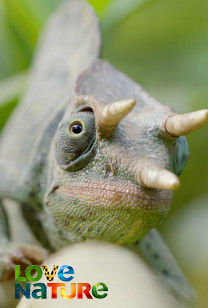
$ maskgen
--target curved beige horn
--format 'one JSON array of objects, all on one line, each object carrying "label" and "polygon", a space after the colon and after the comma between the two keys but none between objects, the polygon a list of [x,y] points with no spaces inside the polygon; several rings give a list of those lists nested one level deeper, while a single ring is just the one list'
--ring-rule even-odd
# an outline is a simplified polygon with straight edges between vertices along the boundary
[{"label": "curved beige horn", "polygon": [[169,116],[165,123],[165,128],[166,132],[172,136],[177,137],[186,135],[198,129],[202,126],[208,122],[208,109],[203,109],[205,110],[201,110],[189,113],[179,115],[175,114]]},{"label": "curved beige horn", "polygon": [[165,190],[174,190],[178,188],[180,184],[178,177],[174,174],[173,173],[154,164],[148,164],[148,165],[142,168],[139,172],[137,180],[138,180],[140,184],[149,188]]},{"label": "curved beige horn", "polygon": [[100,113],[99,115],[99,119],[98,124],[101,129],[101,130],[105,132],[105,130],[109,132],[110,130],[114,130],[115,128],[119,123],[132,109],[135,105],[136,101],[132,99],[127,99],[129,100],[118,101],[104,107]]}]

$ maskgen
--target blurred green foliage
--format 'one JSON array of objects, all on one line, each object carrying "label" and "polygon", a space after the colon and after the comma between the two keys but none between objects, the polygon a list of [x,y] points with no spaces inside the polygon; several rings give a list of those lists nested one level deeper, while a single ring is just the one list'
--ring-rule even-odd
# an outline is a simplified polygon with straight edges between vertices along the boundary
[{"label": "blurred green foliage", "polygon": [[[178,112],[187,112],[202,108],[207,108],[208,94],[208,1],[203,0],[88,0],[95,8],[101,21],[103,38],[103,57],[111,61],[113,65],[120,69],[142,85],[148,91],[164,104],[171,106]],[[26,76],[25,70],[29,68],[34,50],[41,30],[47,18],[57,7],[62,0],[0,0],[0,127],[2,127],[16,104],[25,86]],[[208,206],[208,129],[205,127],[188,137],[191,155],[187,168],[181,177],[181,187],[175,194],[173,207],[168,219],[161,229],[169,244],[177,256],[183,256],[183,247],[175,244],[177,237],[173,237],[173,230],[177,228],[177,221],[181,221],[178,217],[184,217],[183,223],[186,223],[185,213],[192,199],[198,200],[195,205],[200,210]],[[192,265],[181,263],[198,291],[201,307],[208,307],[208,295],[206,299],[204,289],[200,294],[200,275],[189,275]],[[186,236],[185,243],[191,243],[194,236],[198,239],[200,232],[188,232]],[[194,211],[190,212],[188,223],[195,218]],[[202,241],[208,230],[205,225],[202,234]],[[205,282],[208,288],[208,274],[203,279],[203,286]],[[200,258],[197,258],[197,268],[200,268]]]},{"label": "blurred green foliage", "polygon": [[126,18],[132,13],[139,7],[141,7],[142,3],[148,0],[127,0],[129,1],[123,0],[103,0],[99,1],[95,0],[89,0],[89,2],[93,5],[97,12],[99,16],[101,22],[102,28],[105,31],[110,30]]},{"label": "blurred green foliage", "polygon": [[26,72],[23,72],[12,75],[11,77],[6,78],[2,81],[0,83],[0,128],[1,130],[9,116],[18,102],[19,99],[24,90],[27,78],[27,74]]},{"label": "blurred green foliage", "polygon": [[19,72],[25,71],[30,65],[37,41],[41,30],[46,20],[57,7],[60,4],[61,0],[44,0],[46,1],[37,0],[33,1],[29,0],[0,0],[0,129],[2,128],[12,111],[16,105],[24,87],[26,79],[26,74],[19,74]]}]

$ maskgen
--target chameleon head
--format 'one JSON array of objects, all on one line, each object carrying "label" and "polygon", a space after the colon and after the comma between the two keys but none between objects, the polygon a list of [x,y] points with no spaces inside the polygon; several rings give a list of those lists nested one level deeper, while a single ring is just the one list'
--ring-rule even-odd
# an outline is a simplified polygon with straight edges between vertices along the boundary
[{"label": "chameleon head", "polygon": [[130,244],[138,240],[153,228],[157,227],[164,219],[170,206],[172,198],[172,191],[179,187],[179,181],[178,176],[183,169],[188,159],[188,147],[185,137],[180,137],[202,126],[208,119],[208,109],[183,115],[174,114],[169,108],[164,106],[157,112],[146,111],[141,115],[133,98],[108,104],[101,102],[90,96],[81,96],[76,98],[74,112],[67,112],[59,125],[54,140],[51,153],[53,160],[53,165],[51,169],[53,181],[46,197],[46,205],[59,226],[69,239],[77,241],[92,238],[122,244]]}]

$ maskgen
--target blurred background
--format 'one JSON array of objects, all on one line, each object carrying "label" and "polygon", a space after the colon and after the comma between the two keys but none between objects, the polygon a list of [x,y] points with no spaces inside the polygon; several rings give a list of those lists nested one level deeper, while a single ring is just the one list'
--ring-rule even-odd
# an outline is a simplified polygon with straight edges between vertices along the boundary
[{"label": "blurred background", "polygon": [[[203,0],[89,0],[96,10],[100,18],[103,37],[103,52],[102,57],[109,60],[113,65],[124,72],[140,84],[150,93],[164,104],[172,107],[178,112],[188,112],[203,108],[208,108],[208,0]],[[190,148],[190,160],[181,177],[181,187],[175,194],[174,202],[168,218],[160,230],[181,267],[196,290],[199,298],[199,307],[208,307],[208,128],[207,126],[187,137]],[[0,0],[0,128],[2,128],[18,101],[26,86],[28,72],[39,35],[44,23],[61,2],[61,0]]]}]

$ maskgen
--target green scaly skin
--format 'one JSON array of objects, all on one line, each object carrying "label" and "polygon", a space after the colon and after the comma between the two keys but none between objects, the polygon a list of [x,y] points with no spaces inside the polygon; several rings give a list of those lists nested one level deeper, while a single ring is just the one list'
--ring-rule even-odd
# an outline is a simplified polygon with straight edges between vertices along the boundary
[{"label": "green scaly skin", "polygon": [[[0,197],[12,199],[19,202],[24,217],[39,240],[50,252],[74,242],[96,239],[130,247],[142,255],[175,295],[190,303],[194,297],[193,291],[183,276],[162,240],[154,229],[162,223],[166,216],[172,201],[172,192],[147,188],[140,185],[136,178],[135,166],[141,166],[148,159],[179,175],[183,169],[188,159],[188,147],[185,137],[168,139],[160,134],[161,123],[172,113],[171,109],[161,104],[151,97],[137,84],[106,62],[98,59],[100,51],[100,36],[97,18],[89,5],[80,0],[68,0],[52,18],[44,33],[31,74],[31,80],[28,90],[3,131],[0,142]],[[1,203],[0,210],[0,235],[2,247],[0,261],[0,280],[10,279],[14,263],[27,265],[32,263],[39,264],[43,261],[46,252],[39,248],[7,244],[10,241],[6,214]],[[136,107],[118,126],[112,136],[104,139],[99,133],[97,123],[101,103],[105,105],[131,97],[137,101]],[[78,122],[82,125],[82,131],[75,135],[69,128]]]}]

